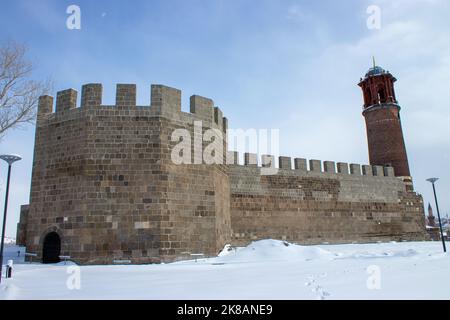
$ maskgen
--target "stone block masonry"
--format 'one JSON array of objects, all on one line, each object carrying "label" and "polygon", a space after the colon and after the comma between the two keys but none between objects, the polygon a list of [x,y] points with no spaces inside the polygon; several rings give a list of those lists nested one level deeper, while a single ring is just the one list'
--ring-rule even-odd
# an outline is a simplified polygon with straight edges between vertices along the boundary
[{"label": "stone block masonry", "polygon": [[21,220],[19,231],[29,253],[38,253],[38,259],[42,259],[46,234],[56,232],[61,240],[61,255],[67,255],[79,264],[111,264],[116,260],[130,260],[134,263],[156,263],[188,258],[194,253],[202,253],[207,256],[216,255],[231,238],[229,207],[230,197],[227,166],[223,165],[174,165],[171,160],[171,151],[175,143],[171,141],[171,134],[176,129],[186,129],[193,134],[194,121],[202,121],[203,131],[212,128],[222,130],[224,122],[221,112],[212,102],[197,109],[193,100],[193,113],[181,113],[181,91],[161,85],[152,85],[152,106],[136,106],[136,85],[122,84],[117,85],[116,106],[102,106],[102,84],[89,84],[82,87],[81,108],[76,108],[77,91],[70,89],[58,93],[54,114],[52,97],[42,97],[39,104],[33,167],[30,204]]},{"label": "stone block masonry", "polygon": [[[102,105],[102,84],[86,84],[82,88],[80,109],[76,107],[78,94],[75,89],[58,92],[53,113],[53,97],[44,96],[39,99],[30,200],[29,206],[22,207],[17,239],[26,246],[28,252],[37,254],[37,259],[43,259],[47,234],[56,233],[60,241],[60,255],[70,256],[78,264],[111,264],[118,260],[129,260],[134,264],[167,262],[190,258],[192,254],[216,255],[225,244],[242,245],[254,240],[267,238],[282,239],[304,244],[327,242],[341,242],[391,240],[417,240],[425,238],[422,197],[406,187],[404,181],[395,177],[393,168],[340,163],[329,161],[309,160],[301,158],[278,157],[266,155],[259,159],[256,154],[244,154],[244,165],[240,165],[238,152],[228,152],[226,135],[229,122],[211,99],[195,95],[190,98],[190,113],[181,112],[181,90],[161,85],[151,85],[150,106],[136,106],[136,86],[132,84],[117,84],[116,105],[110,106]],[[186,129],[194,139],[210,128],[223,133],[223,147],[223,164],[208,165],[202,162],[202,154],[191,153],[192,164],[175,164],[170,157],[177,143],[170,138],[177,129]],[[280,168],[275,175],[261,175],[261,167]],[[202,121],[202,132],[196,132],[197,121]]]},{"label": "stone block masonry", "polygon": [[[338,173],[334,169],[334,162],[324,161],[324,171],[320,171],[321,161],[311,159],[309,171],[304,168],[305,159],[296,159],[296,170],[280,170],[277,175],[267,176],[260,173],[261,168],[243,165],[230,165],[231,201],[231,224],[233,235],[233,244],[238,245],[245,245],[254,240],[271,238],[286,240],[301,244],[369,242],[397,240],[426,240],[422,197],[414,192],[409,192],[401,179],[394,177],[391,168],[374,168],[365,165],[361,174],[360,165],[352,164],[350,173],[346,163],[338,163]],[[280,157],[280,166],[289,167],[285,157]]]}]

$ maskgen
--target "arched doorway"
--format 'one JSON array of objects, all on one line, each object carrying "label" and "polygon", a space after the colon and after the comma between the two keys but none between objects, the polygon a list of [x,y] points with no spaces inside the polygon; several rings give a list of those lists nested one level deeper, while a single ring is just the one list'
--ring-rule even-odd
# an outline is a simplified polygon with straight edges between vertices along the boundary
[{"label": "arched doorway", "polygon": [[49,232],[45,237],[43,245],[43,257],[42,262],[45,264],[56,263],[60,262],[60,257],[59,259],[61,248],[61,240],[59,236],[56,232]]}]

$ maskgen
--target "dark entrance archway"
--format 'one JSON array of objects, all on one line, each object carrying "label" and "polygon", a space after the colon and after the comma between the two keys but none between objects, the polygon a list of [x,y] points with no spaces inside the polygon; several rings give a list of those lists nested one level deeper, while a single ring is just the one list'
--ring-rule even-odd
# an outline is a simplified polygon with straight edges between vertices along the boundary
[{"label": "dark entrance archway", "polygon": [[45,237],[43,245],[43,258],[42,260],[44,264],[56,263],[60,262],[60,257],[59,259],[61,248],[61,240],[59,235],[55,232],[49,232]]}]

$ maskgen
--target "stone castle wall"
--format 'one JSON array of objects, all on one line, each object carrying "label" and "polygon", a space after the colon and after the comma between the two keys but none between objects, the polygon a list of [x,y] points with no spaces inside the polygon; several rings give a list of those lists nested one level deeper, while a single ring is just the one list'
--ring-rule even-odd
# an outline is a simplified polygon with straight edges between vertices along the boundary
[{"label": "stone castle wall", "polygon": [[210,99],[194,96],[191,100],[192,113],[181,112],[181,91],[160,85],[152,86],[151,106],[136,107],[136,87],[132,85],[117,85],[116,106],[105,106],[101,105],[102,87],[96,83],[83,86],[81,107],[76,108],[77,92],[72,89],[57,93],[56,113],[52,113],[53,99],[47,96],[41,98],[39,106],[29,212],[27,222],[26,243],[28,251],[37,253],[41,257],[44,236],[53,230],[59,234],[62,242],[61,254],[70,256],[74,261],[85,264],[111,263],[115,260],[129,260],[133,263],[147,263],[174,260],[195,253],[215,255],[230,239],[229,197],[229,185],[226,167],[217,165],[174,165],[170,159],[173,146],[171,135],[174,129],[188,129],[193,135],[194,121],[203,120],[204,130],[211,128],[223,130],[226,121]]},{"label": "stone castle wall", "polygon": [[[264,175],[256,164],[256,155],[246,154],[246,165],[240,165],[227,156],[227,120],[210,98],[191,96],[189,113],[181,111],[181,91],[161,85],[152,85],[150,106],[136,106],[136,85],[123,84],[117,85],[115,106],[102,106],[102,85],[89,84],[82,87],[81,104],[77,109],[77,91],[70,89],[57,93],[55,113],[51,96],[40,97],[37,121],[30,204],[21,217],[18,232],[29,253],[36,253],[41,260],[44,238],[48,233],[55,232],[61,237],[61,254],[80,264],[109,264],[125,260],[135,263],[158,263],[190,258],[192,254],[216,255],[225,244],[243,245],[253,240],[267,238],[284,239],[303,244],[334,242],[425,239],[422,197],[412,192],[408,192],[403,181],[395,176],[392,168],[351,165],[329,162],[311,161],[308,170],[306,160],[295,158],[293,170],[290,158],[280,157],[278,174]],[[173,139],[177,129],[183,129],[192,137],[190,153],[181,152],[189,161],[180,164],[173,161],[172,154],[184,137]],[[218,156],[224,164],[208,164],[201,154],[212,145],[223,151]],[[200,143],[200,153],[195,143],[209,128],[224,135],[224,139],[210,138]],[[266,155],[263,160],[264,167],[275,166],[274,158]]]},{"label": "stone castle wall", "polygon": [[[245,245],[254,240],[263,239],[281,239],[303,244],[362,242],[401,240],[423,240],[427,238],[425,233],[423,201],[421,196],[413,192],[407,192],[406,187],[402,180],[394,176],[393,168],[389,167],[349,165],[345,163],[323,162],[323,168],[320,160],[310,160],[309,171],[305,159],[295,159],[295,169],[291,169],[291,158],[280,156],[278,173],[274,175],[261,175],[261,169],[255,165],[256,155],[246,154],[245,159],[253,159],[253,163],[246,161],[245,165],[234,164],[230,168],[231,198],[231,218],[234,244]],[[269,156],[269,163],[274,164],[274,158]],[[262,162],[267,162],[267,156]]]}]

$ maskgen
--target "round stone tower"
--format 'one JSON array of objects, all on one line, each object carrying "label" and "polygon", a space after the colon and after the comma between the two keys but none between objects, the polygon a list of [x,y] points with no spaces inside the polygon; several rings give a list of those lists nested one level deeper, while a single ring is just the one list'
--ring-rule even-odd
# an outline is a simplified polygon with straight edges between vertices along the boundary
[{"label": "round stone tower", "polygon": [[395,94],[394,85],[396,78],[390,73],[374,63],[373,68],[369,69],[364,78],[360,81],[359,85],[362,89],[364,98],[363,115],[366,121],[370,165],[390,166],[394,168],[396,176],[403,177],[410,177],[410,173],[408,161],[401,124],[400,113],[401,108],[398,103]]}]

